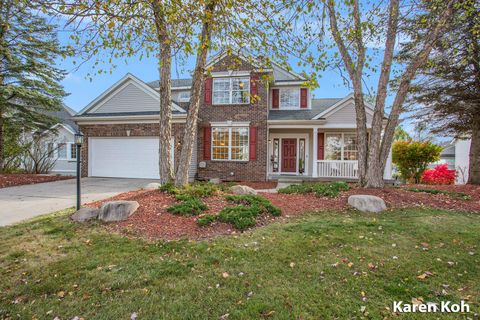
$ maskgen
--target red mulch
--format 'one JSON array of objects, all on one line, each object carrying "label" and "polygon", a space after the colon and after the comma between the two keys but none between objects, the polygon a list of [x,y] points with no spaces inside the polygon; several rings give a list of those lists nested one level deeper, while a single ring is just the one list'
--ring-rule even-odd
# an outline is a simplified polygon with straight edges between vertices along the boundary
[{"label": "red mulch", "polygon": [[0,174],[0,188],[4,188],[9,187],[23,185],[34,184],[48,182],[63,180],[75,178],[72,176],[58,176],[50,175],[28,174]]},{"label": "red mulch", "polygon": [[[453,199],[447,195],[437,195],[407,191],[402,188],[387,187],[383,189],[365,189],[355,188],[343,193],[336,198],[318,197],[312,194],[299,195],[295,194],[262,193],[261,195],[268,199],[275,205],[282,209],[282,218],[290,216],[300,215],[306,212],[326,210],[344,210],[348,208],[347,201],[348,196],[354,194],[365,194],[379,196],[385,200],[389,208],[427,207],[450,210],[472,212],[480,212],[480,187],[470,186],[414,186],[420,188],[432,188],[446,190],[454,192],[463,192],[471,196],[472,200],[461,200]],[[95,207],[99,206],[104,202],[114,200],[131,200],[138,201],[140,206],[136,213],[124,221],[116,223],[110,223],[105,226],[110,230],[130,236],[157,239],[171,240],[176,239],[201,239],[223,234],[229,234],[237,232],[230,225],[218,222],[206,227],[199,227],[196,222],[198,217],[189,217],[173,215],[167,212],[166,208],[176,202],[174,197],[156,190],[150,191],[141,190],[121,194],[109,199],[93,203],[88,206]],[[218,195],[203,199],[209,209],[206,213],[215,214],[228,204],[223,195]],[[258,225],[264,225],[279,219],[265,216],[260,218]]]}]

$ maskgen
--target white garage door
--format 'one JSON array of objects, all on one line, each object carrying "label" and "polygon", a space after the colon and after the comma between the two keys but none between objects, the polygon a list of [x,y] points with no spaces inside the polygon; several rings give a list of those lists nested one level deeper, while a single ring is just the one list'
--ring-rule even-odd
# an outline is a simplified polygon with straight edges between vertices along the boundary
[{"label": "white garage door", "polygon": [[158,137],[132,137],[128,138],[90,138],[89,143],[89,176],[106,177],[137,178],[148,178],[159,179],[159,169],[158,158],[159,142]]}]

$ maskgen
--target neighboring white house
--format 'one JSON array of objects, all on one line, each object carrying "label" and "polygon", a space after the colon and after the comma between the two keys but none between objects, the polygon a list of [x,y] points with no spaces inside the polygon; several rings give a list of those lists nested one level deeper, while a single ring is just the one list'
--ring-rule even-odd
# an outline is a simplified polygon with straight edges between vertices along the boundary
[{"label": "neighboring white house", "polygon": [[50,129],[55,129],[55,136],[49,140],[47,147],[51,150],[53,150],[52,155],[55,160],[55,164],[50,173],[65,175],[74,175],[76,172],[76,147],[74,143],[74,136],[78,130],[78,126],[72,121],[72,117],[75,115],[75,111],[64,105],[62,110],[48,114],[57,118],[61,121]]},{"label": "neighboring white house", "polygon": [[469,158],[471,142],[471,139],[461,140],[463,139],[455,139],[454,143],[455,145],[455,168],[457,171],[457,175],[456,184],[466,184],[468,180],[469,168]]},{"label": "neighboring white house", "polygon": [[456,178],[456,184],[466,184],[468,180],[469,172],[469,156],[471,143],[471,139],[454,139],[447,145],[446,145],[440,155],[440,161],[433,163],[428,167],[433,168],[437,165],[442,164],[448,164],[448,168],[451,170],[456,170],[457,175]]}]

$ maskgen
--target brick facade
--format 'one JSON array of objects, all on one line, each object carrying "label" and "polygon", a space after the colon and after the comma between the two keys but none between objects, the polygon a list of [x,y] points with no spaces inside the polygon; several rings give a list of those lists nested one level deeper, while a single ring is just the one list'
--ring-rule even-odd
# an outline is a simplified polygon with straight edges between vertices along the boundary
[{"label": "brick facade", "polygon": [[[203,91],[199,111],[197,154],[197,179],[206,180],[213,178],[219,178],[226,181],[265,181],[267,177],[268,139],[267,125],[268,113],[268,80],[273,74],[264,72],[260,73],[256,67],[235,56],[227,56],[214,64],[211,72],[234,71],[248,71],[251,77],[259,78],[257,85],[257,98],[253,103],[246,105],[205,105]],[[256,159],[245,161],[214,161],[203,158],[204,141],[203,143],[204,127],[210,126],[211,122],[227,122],[225,121],[240,122],[248,122],[257,128]],[[85,137],[85,142],[82,147],[82,176],[88,176],[88,137],[127,137],[127,130],[129,130],[129,137],[135,137],[150,136],[154,137],[159,135],[159,125],[155,123],[99,124],[83,124],[79,122],[80,129]],[[172,129],[175,140],[175,163],[178,165],[182,139],[184,132],[184,123],[174,123]],[[198,167],[198,162],[205,161],[205,168]]]},{"label": "brick facade", "polygon": [[[84,143],[81,152],[82,176],[88,176],[88,138],[93,137],[127,137],[127,130],[130,130],[130,137],[159,137],[159,123],[142,123],[140,124],[106,124],[84,125],[80,124],[80,129],[84,136]],[[172,126],[172,133],[175,139],[174,162],[178,165],[179,156],[181,149],[180,141],[182,140],[184,131],[184,124],[180,123],[174,123]]]},{"label": "brick facade", "polygon": [[[256,68],[243,60],[233,57],[228,56],[214,64],[212,72],[226,71],[230,70],[251,72],[251,76],[258,76],[259,80],[257,93],[259,100],[252,104],[246,105],[205,105],[203,102],[203,94],[199,112],[198,153],[198,162],[205,161],[206,167],[197,169],[197,174],[199,179],[219,178],[223,180],[232,181],[238,181],[242,180],[253,181],[265,181],[267,177],[267,149],[268,89],[267,81],[263,80],[268,74],[255,72]],[[225,122],[223,121],[242,122],[249,121],[251,126],[257,126],[257,132],[256,160],[252,160],[243,162],[231,161],[214,161],[207,159],[203,159],[203,151],[204,145],[203,134],[203,128],[210,125],[210,122]]]}]

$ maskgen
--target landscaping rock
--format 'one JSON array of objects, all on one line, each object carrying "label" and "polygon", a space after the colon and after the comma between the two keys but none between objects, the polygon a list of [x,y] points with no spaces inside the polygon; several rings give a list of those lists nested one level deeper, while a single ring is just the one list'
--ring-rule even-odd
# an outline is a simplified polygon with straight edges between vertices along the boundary
[{"label": "landscaping rock", "polygon": [[387,209],[386,205],[383,199],[379,197],[375,196],[367,195],[353,195],[348,198],[348,204],[353,207],[363,212],[379,212],[383,211]]},{"label": "landscaping rock", "polygon": [[75,212],[70,218],[75,221],[80,222],[82,222],[90,220],[96,218],[99,214],[99,209],[97,208],[81,208],[81,209]]},{"label": "landscaping rock", "polygon": [[221,183],[221,179],[219,178],[211,178],[209,181],[210,183],[215,184],[219,184]]},{"label": "landscaping rock", "polygon": [[142,189],[149,190],[156,190],[160,188],[162,184],[153,182],[148,184]]},{"label": "landscaping rock", "polygon": [[125,220],[137,210],[139,206],[139,203],[135,201],[111,201],[113,202],[108,202],[101,206],[98,218],[104,221],[120,221]]},{"label": "landscaping rock", "polygon": [[257,194],[256,190],[250,187],[241,185],[235,185],[230,188],[230,189],[233,194],[242,195],[248,195],[246,194],[255,195]]}]

